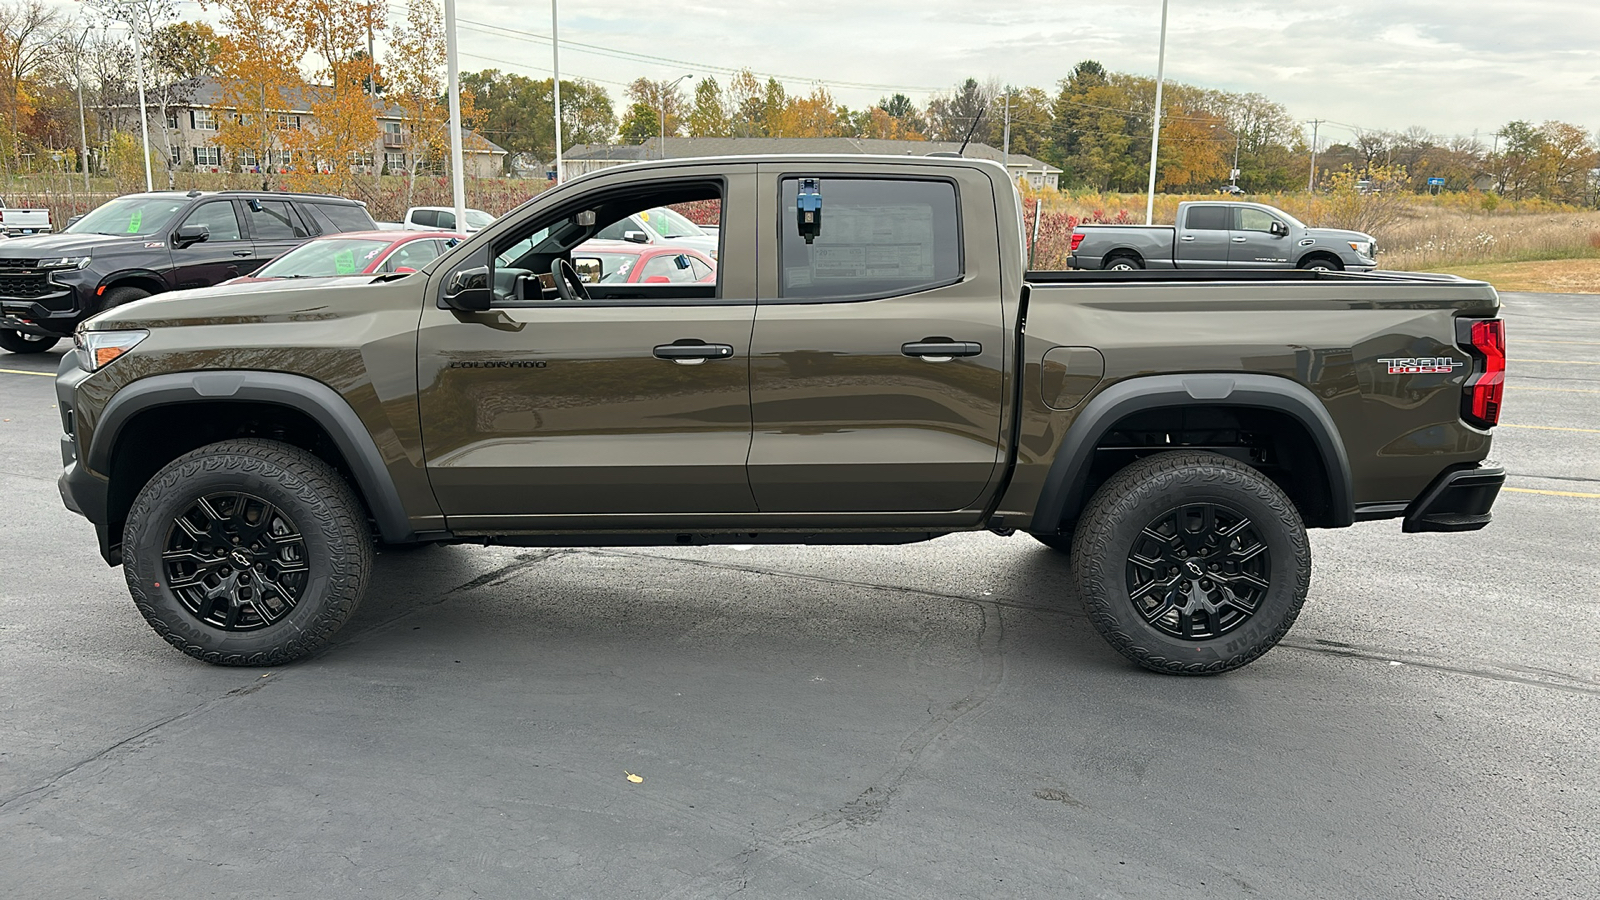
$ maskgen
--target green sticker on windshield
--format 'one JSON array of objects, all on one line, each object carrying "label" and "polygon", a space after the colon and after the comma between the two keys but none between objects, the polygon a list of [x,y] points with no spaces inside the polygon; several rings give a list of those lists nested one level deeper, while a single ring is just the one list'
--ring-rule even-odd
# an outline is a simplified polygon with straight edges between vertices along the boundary
[{"label": "green sticker on windshield", "polygon": [[142,222],[142,209],[137,209],[132,212],[127,230],[127,233],[134,234],[139,232]]},{"label": "green sticker on windshield", "polygon": [[346,249],[336,252],[334,259],[337,274],[351,274],[357,271],[353,250]]}]

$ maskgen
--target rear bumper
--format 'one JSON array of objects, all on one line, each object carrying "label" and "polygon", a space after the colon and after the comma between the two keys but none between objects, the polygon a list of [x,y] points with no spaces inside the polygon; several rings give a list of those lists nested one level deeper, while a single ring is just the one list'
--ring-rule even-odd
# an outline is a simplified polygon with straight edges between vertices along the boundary
[{"label": "rear bumper", "polygon": [[1491,522],[1491,508],[1505,480],[1505,470],[1497,465],[1488,464],[1449,470],[1439,476],[1422,495],[1410,504],[1405,513],[1403,531],[1407,533],[1428,532],[1461,532],[1481,529]]}]

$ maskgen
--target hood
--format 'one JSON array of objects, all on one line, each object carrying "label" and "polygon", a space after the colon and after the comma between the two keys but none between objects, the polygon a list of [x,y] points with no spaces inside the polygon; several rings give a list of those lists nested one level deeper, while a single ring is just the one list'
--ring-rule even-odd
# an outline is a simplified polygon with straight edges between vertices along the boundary
[{"label": "hood", "polygon": [[343,287],[356,288],[372,285],[379,276],[258,280],[253,282],[220,284],[208,287],[157,294],[107,310],[86,321],[81,328],[105,330],[250,322],[311,320],[337,317],[330,310],[330,301],[343,294]]},{"label": "hood", "polygon": [[1376,240],[1370,235],[1358,231],[1326,228],[1306,228],[1306,237],[1333,242],[1353,241],[1362,242],[1372,242]]},{"label": "hood", "polygon": [[89,255],[97,248],[130,244],[141,246],[147,242],[165,248],[165,242],[160,237],[151,235],[106,235],[87,233],[60,233],[17,237],[0,243],[0,260],[29,259],[58,256]]}]

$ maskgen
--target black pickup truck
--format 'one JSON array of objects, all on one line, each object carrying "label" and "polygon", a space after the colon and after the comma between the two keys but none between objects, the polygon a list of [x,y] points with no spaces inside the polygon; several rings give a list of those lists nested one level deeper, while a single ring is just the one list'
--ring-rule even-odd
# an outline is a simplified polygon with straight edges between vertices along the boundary
[{"label": "black pickup truck", "polygon": [[101,205],[60,233],[21,237],[0,243],[0,348],[19,354],[47,351],[92,314],[143,297],[172,290],[209,286],[249,272],[311,237],[329,233],[373,230],[377,227],[363,205],[355,201],[324,195],[237,191],[211,192],[129,194]]}]

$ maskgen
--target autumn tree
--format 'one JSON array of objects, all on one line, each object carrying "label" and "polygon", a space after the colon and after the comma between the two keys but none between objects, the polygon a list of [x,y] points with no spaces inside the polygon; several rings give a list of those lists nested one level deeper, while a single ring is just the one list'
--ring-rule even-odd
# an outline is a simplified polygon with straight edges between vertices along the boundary
[{"label": "autumn tree", "polygon": [[0,109],[8,128],[3,136],[6,171],[17,162],[21,148],[17,139],[34,112],[34,100],[30,92],[30,81],[47,71],[54,60],[53,39],[61,21],[60,13],[40,0],[24,0],[14,5],[0,6],[0,91]]},{"label": "autumn tree", "polygon": [[283,163],[282,154],[296,142],[298,127],[284,112],[300,107],[306,86],[299,67],[304,54],[304,31],[293,10],[279,0],[206,0],[210,8],[218,10],[223,30],[217,68],[220,88],[215,119],[217,145],[240,165],[259,165],[264,189],[270,186]]},{"label": "autumn tree", "polygon": [[[406,205],[410,207],[418,172],[422,166],[435,167],[449,159],[450,126],[445,75],[446,51],[442,12],[435,0],[410,0],[405,24],[396,29],[391,39],[385,99],[399,116],[406,159],[405,173],[407,180]],[[470,121],[475,115],[472,92],[463,90],[460,97],[461,120]]]},{"label": "autumn tree", "polygon": [[688,114],[688,107],[679,83],[673,80],[657,81],[641,77],[632,82],[627,91],[630,104],[619,127],[621,142],[629,144],[641,144],[653,136],[678,135]]},{"label": "autumn tree", "polygon": [[731,118],[725,103],[722,90],[715,78],[707,77],[696,83],[694,104],[688,115],[687,126],[689,135],[695,137],[731,137]]},{"label": "autumn tree", "polygon": [[[461,75],[463,93],[471,93],[474,113],[469,122],[475,132],[493,141],[508,151],[507,166],[514,155],[525,154],[543,162],[554,158],[553,84],[551,79],[536,80],[519,74],[490,69]],[[616,119],[608,92],[598,84],[582,79],[571,81],[563,79],[561,86],[563,146],[607,141],[616,130]]]},{"label": "autumn tree", "polygon": [[994,85],[982,85],[976,79],[968,78],[949,94],[936,96],[930,100],[927,110],[930,138],[934,140],[961,142],[971,135],[972,141],[984,142],[979,130],[994,116],[992,105],[997,92]]}]

